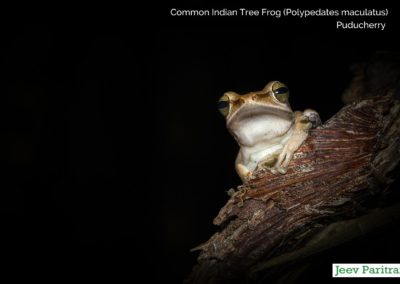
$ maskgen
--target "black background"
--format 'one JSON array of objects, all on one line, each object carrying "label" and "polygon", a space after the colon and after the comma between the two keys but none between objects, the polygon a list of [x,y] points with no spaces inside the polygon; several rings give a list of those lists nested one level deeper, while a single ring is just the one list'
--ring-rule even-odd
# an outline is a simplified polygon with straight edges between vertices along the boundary
[{"label": "black background", "polygon": [[[225,91],[232,90],[241,93],[262,88],[270,80],[281,80],[290,87],[292,109],[314,108],[324,121],[341,109],[340,95],[351,79],[349,65],[367,60],[378,50],[398,50],[396,39],[398,29],[395,9],[386,19],[374,18],[387,22],[387,31],[357,30],[335,30],[336,18],[284,19],[218,18],[174,18],[168,16],[168,9],[161,9],[150,18],[126,23],[106,22],[51,24],[24,24],[2,28],[1,61],[2,93],[7,102],[2,104],[3,124],[2,155],[6,164],[1,195],[2,257],[7,264],[3,269],[16,277],[25,276],[40,279],[84,279],[125,278],[134,281],[142,274],[150,280],[181,282],[190,271],[198,254],[188,251],[208,239],[217,228],[212,225],[212,220],[227,200],[226,191],[240,183],[233,166],[238,147],[226,130],[224,120],[216,108],[216,102]],[[316,278],[329,279],[332,261],[396,261],[395,236],[400,236],[396,228],[390,228],[338,252],[322,255],[315,270],[320,271]],[[147,26],[152,20],[162,21],[154,27]]]}]

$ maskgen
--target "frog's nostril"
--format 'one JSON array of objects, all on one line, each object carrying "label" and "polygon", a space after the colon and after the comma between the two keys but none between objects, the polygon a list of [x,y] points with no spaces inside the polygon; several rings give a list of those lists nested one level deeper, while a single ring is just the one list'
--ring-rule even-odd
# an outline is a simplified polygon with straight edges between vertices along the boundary
[{"label": "frog's nostril", "polygon": [[258,99],[264,98],[270,95],[266,92],[260,92],[262,93],[257,93],[256,98],[253,99],[260,98]]}]

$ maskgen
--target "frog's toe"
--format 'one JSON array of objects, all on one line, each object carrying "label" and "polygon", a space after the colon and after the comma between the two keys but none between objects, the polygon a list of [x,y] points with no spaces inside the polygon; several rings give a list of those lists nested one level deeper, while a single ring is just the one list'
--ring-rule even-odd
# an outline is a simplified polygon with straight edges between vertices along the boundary
[{"label": "frog's toe", "polygon": [[287,170],[287,168],[282,167],[278,167],[277,170],[280,174],[286,174]]},{"label": "frog's toe", "polygon": [[254,178],[254,176],[252,172],[250,170],[243,178],[243,182],[246,183],[250,181],[250,180]]},{"label": "frog's toe", "polygon": [[311,122],[313,127],[319,126],[321,123],[320,117],[318,113],[316,111],[309,109],[308,109],[303,112],[303,117],[304,117],[310,122]]},{"label": "frog's toe", "polygon": [[277,168],[272,168],[271,167],[270,172],[275,175],[278,174],[279,170],[278,172]]}]

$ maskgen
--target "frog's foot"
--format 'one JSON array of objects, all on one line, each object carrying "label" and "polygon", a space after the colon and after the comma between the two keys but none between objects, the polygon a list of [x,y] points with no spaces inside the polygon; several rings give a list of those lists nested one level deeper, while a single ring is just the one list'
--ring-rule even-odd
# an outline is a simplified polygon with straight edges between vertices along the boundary
[{"label": "frog's foot", "polygon": [[275,165],[271,170],[271,172],[279,173],[284,175],[287,171],[289,163],[293,157],[294,153],[297,149],[299,147],[291,147],[294,146],[289,143],[287,144],[286,144],[282,151],[279,155],[277,161]]},{"label": "frog's foot", "polygon": [[311,109],[306,109],[303,113],[301,120],[305,122],[310,122],[312,126],[311,127],[311,128],[315,128],[322,124],[318,113],[315,111]]},{"label": "frog's foot", "polygon": [[277,167],[274,167],[270,169],[270,172],[275,175],[277,175],[279,172],[280,174],[280,172]]},{"label": "frog's foot", "polygon": [[256,168],[256,171],[263,169],[266,169],[271,170],[275,164],[277,160],[277,156],[268,156],[259,162]]},{"label": "frog's foot", "polygon": [[236,168],[237,172],[241,179],[243,183],[246,183],[253,178],[253,172],[248,170],[244,165],[240,164],[236,164]]},{"label": "frog's foot", "polygon": [[273,174],[278,174],[278,172],[279,172],[275,166],[277,162],[278,156],[276,155],[272,155],[274,156],[269,156],[260,161],[256,169],[256,171],[264,169],[265,171],[265,169],[269,171]]},{"label": "frog's foot", "polygon": [[249,184],[250,181],[256,177],[253,174],[253,172],[249,171],[245,174],[240,176],[241,179],[243,184],[245,184],[243,185]]},{"label": "frog's foot", "polygon": [[275,166],[275,167],[271,169],[271,172],[274,174],[280,173],[281,174],[286,174],[287,170],[287,167],[277,166]]},{"label": "frog's foot", "polygon": [[243,178],[243,182],[246,183],[247,183],[252,179],[254,178],[253,172],[249,171]]}]

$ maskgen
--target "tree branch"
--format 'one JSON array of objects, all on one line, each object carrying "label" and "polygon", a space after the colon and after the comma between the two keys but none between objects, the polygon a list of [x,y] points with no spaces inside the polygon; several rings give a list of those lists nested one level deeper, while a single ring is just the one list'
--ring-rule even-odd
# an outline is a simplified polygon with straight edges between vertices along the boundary
[{"label": "tree branch", "polygon": [[[369,215],[349,221],[344,220],[358,217],[367,213],[380,206],[389,186],[394,180],[395,174],[400,158],[400,129],[399,79],[398,56],[391,54],[378,56],[367,65],[362,65],[364,72],[358,72],[350,87],[345,93],[346,100],[353,98],[358,101],[346,106],[319,128],[311,130],[309,137],[295,155],[285,175],[274,175],[266,171],[260,171],[248,184],[240,186],[232,192],[229,200],[214,220],[214,224],[221,226],[220,231],[216,233],[205,243],[195,249],[201,250],[198,262],[188,280],[191,283],[242,283],[255,273],[280,263],[309,255],[328,247],[323,245],[333,236],[329,232],[333,227],[340,228],[335,237],[338,242],[361,235],[355,228],[359,225],[365,223],[365,218],[375,219],[381,215]],[[385,71],[392,80],[380,75],[370,76]],[[343,226],[350,228],[352,223],[354,230],[343,230]],[[391,214],[397,214],[398,210],[392,209]],[[398,64],[393,64],[394,56]]]}]

